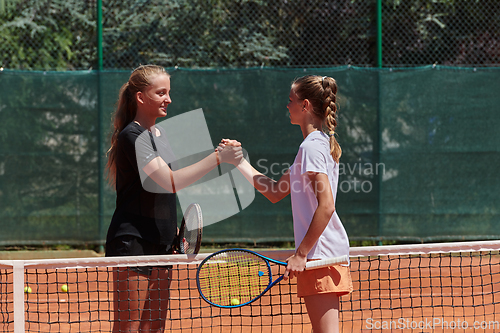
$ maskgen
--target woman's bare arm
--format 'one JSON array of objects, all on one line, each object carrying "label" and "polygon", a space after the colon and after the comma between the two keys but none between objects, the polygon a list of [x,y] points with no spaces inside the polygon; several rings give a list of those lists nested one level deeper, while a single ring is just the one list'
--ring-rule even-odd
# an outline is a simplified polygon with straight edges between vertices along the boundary
[{"label": "woman's bare arm", "polygon": [[198,162],[178,170],[172,171],[166,162],[159,156],[150,161],[142,170],[155,182],[167,191],[173,193],[175,193],[200,179],[216,167],[221,163],[226,163],[237,164],[242,159],[243,155],[241,147],[232,146],[228,146],[223,149],[216,151]]}]

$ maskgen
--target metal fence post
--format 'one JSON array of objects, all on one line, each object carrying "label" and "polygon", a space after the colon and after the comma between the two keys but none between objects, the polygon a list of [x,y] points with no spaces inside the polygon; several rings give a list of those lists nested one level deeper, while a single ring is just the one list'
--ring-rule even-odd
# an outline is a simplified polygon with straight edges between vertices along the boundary
[{"label": "metal fence post", "polygon": [[102,85],[103,55],[103,43],[102,0],[97,0],[97,46],[98,68],[97,75],[98,83],[97,87],[98,89],[97,93],[98,103],[98,188],[98,222],[99,252],[104,252],[104,247],[101,242],[104,238],[103,222],[104,216],[104,160],[103,156],[104,132],[103,120]]},{"label": "metal fence post", "polygon": [[[382,98],[381,93],[381,68],[383,67],[382,52],[382,0],[377,0],[377,38],[377,66],[379,70],[377,74],[378,88],[377,99],[378,97],[377,106],[377,136],[375,148],[376,164],[377,166],[381,161],[382,140],[381,108],[381,102]],[[382,245],[383,224],[382,203],[382,183],[383,175],[377,172],[378,191],[377,196],[378,205],[377,209],[378,211],[377,218],[379,242],[379,245]]]}]

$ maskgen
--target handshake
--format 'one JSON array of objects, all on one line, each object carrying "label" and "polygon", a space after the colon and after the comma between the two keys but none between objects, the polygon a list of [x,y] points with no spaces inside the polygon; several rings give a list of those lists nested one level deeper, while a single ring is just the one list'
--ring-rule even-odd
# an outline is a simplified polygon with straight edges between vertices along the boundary
[{"label": "handshake", "polygon": [[244,156],[242,147],[240,142],[236,140],[226,139],[222,139],[215,151],[218,152],[219,158],[221,163],[228,163],[237,166],[244,160]]}]

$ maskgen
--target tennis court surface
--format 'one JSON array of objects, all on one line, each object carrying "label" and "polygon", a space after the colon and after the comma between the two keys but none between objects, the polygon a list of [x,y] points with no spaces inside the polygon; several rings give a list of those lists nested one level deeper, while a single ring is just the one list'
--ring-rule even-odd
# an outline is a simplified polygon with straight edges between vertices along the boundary
[{"label": "tennis court surface", "polygon": [[[202,300],[196,287],[196,267],[209,254],[138,257],[28,260],[0,260],[0,332],[110,332],[112,324],[113,271],[119,267],[172,265],[173,270],[166,332],[310,332],[311,328],[304,305],[296,296],[296,280],[281,282],[253,304],[234,309],[222,309],[210,306]],[[500,241],[488,241],[351,248],[351,269],[354,287],[354,293],[341,299],[341,332],[461,332],[465,331],[500,332]],[[260,252],[272,258],[283,260],[290,255],[290,251],[277,250]],[[284,272],[283,268],[275,267],[275,278]],[[68,285],[68,292],[60,291],[63,284]],[[31,293],[25,293],[25,286],[31,287]]]}]

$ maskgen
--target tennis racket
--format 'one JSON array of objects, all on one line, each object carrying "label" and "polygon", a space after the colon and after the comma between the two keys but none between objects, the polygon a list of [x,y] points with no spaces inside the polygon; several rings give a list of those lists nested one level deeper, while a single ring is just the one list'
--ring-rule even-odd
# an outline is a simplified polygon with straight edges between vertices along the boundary
[{"label": "tennis racket", "polygon": [[182,220],[176,245],[180,253],[185,254],[196,254],[199,252],[201,244],[202,232],[203,225],[202,212],[199,204],[191,203],[187,208]]},{"label": "tennis racket", "polygon": [[[283,279],[283,274],[272,281],[271,263],[286,266],[287,263],[272,259],[250,250],[242,249],[226,249],[212,254],[203,260],[198,267],[196,279],[199,292],[203,299],[210,304],[222,308],[231,308],[240,307],[251,303],[257,300],[276,284]],[[314,269],[333,265],[348,264],[348,255],[344,256],[307,262],[306,269]]]}]

